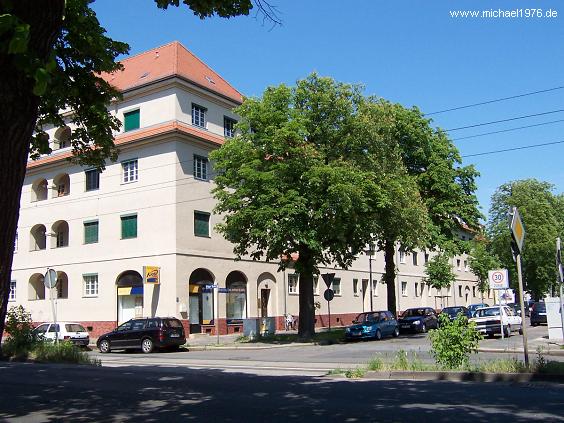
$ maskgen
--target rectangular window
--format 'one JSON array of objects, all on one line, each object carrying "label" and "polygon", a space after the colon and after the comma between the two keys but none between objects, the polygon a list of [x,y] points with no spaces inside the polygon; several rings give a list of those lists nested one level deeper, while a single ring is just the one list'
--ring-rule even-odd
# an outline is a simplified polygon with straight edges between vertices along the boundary
[{"label": "rectangular window", "polygon": [[476,286],[472,287],[472,295],[475,299],[476,295],[476,287],[474,287]]},{"label": "rectangular window", "polygon": [[224,136],[229,138],[234,137],[235,133],[234,125],[238,122],[237,121],[226,116],[224,116]]},{"label": "rectangular window", "polygon": [[59,248],[68,246],[67,235],[66,237],[66,232],[62,230],[61,230],[57,232],[56,233],[56,247]]},{"label": "rectangular window", "polygon": [[341,279],[339,278],[334,278],[334,279],[332,283],[332,288],[334,292],[334,295],[341,295]]},{"label": "rectangular window", "polygon": [[194,155],[194,167],[193,172],[194,176],[196,179],[207,180],[208,178],[207,171],[208,163],[208,159],[204,157],[196,155]]},{"label": "rectangular window", "polygon": [[426,284],[422,283],[420,285],[420,296],[423,296],[424,289],[425,285]]},{"label": "rectangular window", "polygon": [[205,116],[206,112],[205,108],[196,104],[192,103],[192,124],[200,127],[205,128],[206,124]]},{"label": "rectangular window", "polygon": [[15,280],[11,280],[10,283],[9,297],[8,301],[15,301],[16,299],[16,282]]},{"label": "rectangular window", "polygon": [[429,253],[425,252],[424,257],[424,262],[426,265],[429,261]]},{"label": "rectangular window", "polygon": [[457,270],[460,271],[461,269],[461,260],[459,259],[456,260]]},{"label": "rectangular window", "polygon": [[462,297],[462,286],[457,287],[459,288],[459,297]]},{"label": "rectangular window", "polygon": [[127,183],[134,182],[138,180],[138,159],[131,160],[122,162],[123,176],[123,183]]},{"label": "rectangular window", "polygon": [[358,279],[353,279],[353,294],[354,296],[358,296],[359,295],[358,288]]},{"label": "rectangular window", "polygon": [[298,286],[299,276],[296,274],[289,274],[288,277],[288,293],[291,294],[298,294]]},{"label": "rectangular window", "polygon": [[399,253],[399,262],[401,263],[405,263],[405,252],[400,250]]},{"label": "rectangular window", "polygon": [[87,297],[91,297],[98,296],[98,275],[96,274],[91,274],[89,275],[83,275],[84,289],[84,296]]},{"label": "rectangular window", "polygon": [[413,252],[412,255],[412,257],[413,265],[416,266],[418,265],[418,256],[417,252]]},{"label": "rectangular window", "polygon": [[402,281],[401,284],[401,290],[402,296],[407,296],[407,283],[406,281]]},{"label": "rectangular window", "polygon": [[418,297],[419,295],[419,283],[416,282],[415,285],[415,290],[414,288],[415,296]]},{"label": "rectangular window", "polygon": [[130,131],[136,129],[140,128],[140,110],[138,109],[136,110],[124,113],[124,132]]},{"label": "rectangular window", "polygon": [[137,214],[133,215],[121,216],[121,238],[124,239],[137,238]]},{"label": "rectangular window", "polygon": [[196,211],[194,213],[194,235],[201,237],[210,237],[210,230],[209,226],[210,220],[210,214]]},{"label": "rectangular window", "polygon": [[84,243],[87,244],[96,243],[98,242],[99,226],[99,222],[97,221],[91,221],[89,222],[84,222]]},{"label": "rectangular window", "polygon": [[372,280],[372,286],[373,296],[378,296],[378,281],[376,280]]},{"label": "rectangular window", "polygon": [[86,170],[85,173],[85,191],[99,190],[100,180],[100,171],[97,169],[92,169],[90,170]]},{"label": "rectangular window", "polygon": [[469,271],[469,267],[468,260],[464,260],[464,271],[467,272]]}]

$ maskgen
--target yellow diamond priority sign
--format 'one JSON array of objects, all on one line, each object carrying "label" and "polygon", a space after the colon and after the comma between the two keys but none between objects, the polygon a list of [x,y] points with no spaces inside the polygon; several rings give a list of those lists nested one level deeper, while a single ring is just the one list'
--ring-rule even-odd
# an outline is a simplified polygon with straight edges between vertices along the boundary
[{"label": "yellow diamond priority sign", "polygon": [[511,222],[511,229],[513,237],[518,248],[520,253],[522,252],[522,248],[525,235],[525,229],[518,211],[515,206],[513,209],[513,214]]}]

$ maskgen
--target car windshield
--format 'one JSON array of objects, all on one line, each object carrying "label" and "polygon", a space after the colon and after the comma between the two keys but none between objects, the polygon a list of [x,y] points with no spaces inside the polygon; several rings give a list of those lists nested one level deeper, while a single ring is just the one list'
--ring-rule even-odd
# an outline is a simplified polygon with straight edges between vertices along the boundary
[{"label": "car windshield", "polygon": [[535,311],[542,312],[546,312],[546,307],[545,303],[536,303],[534,306]]},{"label": "car windshield", "polygon": [[426,313],[425,312],[426,310],[422,308],[418,308],[420,309],[409,309],[404,312],[403,317],[408,317],[425,316]]},{"label": "car windshield", "polygon": [[374,322],[379,320],[379,313],[362,313],[357,316],[355,320],[359,323]]},{"label": "car windshield", "polygon": [[486,308],[482,309],[478,309],[476,313],[476,317],[486,317],[499,316],[500,312],[499,308]]},{"label": "car windshield", "polygon": [[458,307],[454,308],[446,308],[441,311],[451,316],[455,316],[459,313],[464,313],[464,311],[462,308]]}]

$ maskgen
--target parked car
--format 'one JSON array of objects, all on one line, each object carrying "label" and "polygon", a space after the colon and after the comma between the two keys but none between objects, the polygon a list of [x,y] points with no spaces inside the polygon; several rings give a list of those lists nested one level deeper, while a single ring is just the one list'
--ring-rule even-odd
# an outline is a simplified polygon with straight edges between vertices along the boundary
[{"label": "parked car", "polygon": [[502,307],[497,306],[481,308],[476,311],[470,321],[476,322],[476,327],[478,331],[491,337],[501,333],[501,328],[503,324],[503,332],[506,337],[510,337],[513,331],[517,331],[522,335],[522,318],[514,313],[512,308],[505,305],[501,306]]},{"label": "parked car", "polygon": [[456,318],[458,314],[461,314],[469,319],[470,315],[469,309],[463,306],[449,306],[451,307],[446,307],[441,310],[441,314],[446,314],[452,322],[455,318]]},{"label": "parked car", "polygon": [[[519,303],[511,303],[506,305],[510,306],[514,311],[515,313],[516,314],[520,316],[523,317],[521,312],[521,308]],[[528,317],[530,316],[530,311],[528,306],[526,302],[525,305],[525,316]]]},{"label": "parked car", "polygon": [[145,353],[150,353],[156,348],[164,348],[175,349],[186,342],[184,329],[180,320],[170,317],[163,318],[159,317],[147,318],[133,319],[124,323],[111,332],[104,334],[98,338],[97,346],[101,353],[107,353],[113,350],[134,349],[140,349]]},{"label": "parked car", "polygon": [[385,336],[399,336],[399,331],[398,322],[390,311],[377,311],[373,312],[368,312],[359,314],[352,323],[354,324],[345,328],[345,339],[349,340],[371,338],[379,340]]},{"label": "parked car", "polygon": [[531,326],[536,326],[540,324],[547,324],[546,304],[543,302],[535,302],[532,306],[531,314],[530,315],[530,320]]},{"label": "parked car", "polygon": [[482,308],[489,307],[489,304],[485,303],[478,303],[476,304],[472,304],[468,306],[468,309],[470,313],[470,317],[473,317],[477,309]]},{"label": "parked car", "polygon": [[33,330],[39,337],[49,342],[53,342],[56,339],[61,341],[66,340],[70,341],[76,345],[85,347],[88,346],[90,340],[88,331],[79,323],[71,322],[59,322],[55,323],[44,323],[40,325]]},{"label": "parked car", "polygon": [[429,307],[421,307],[419,308],[413,308],[405,310],[398,322],[400,331],[412,331],[424,333],[429,329],[436,328],[438,327],[438,318],[433,308]]}]

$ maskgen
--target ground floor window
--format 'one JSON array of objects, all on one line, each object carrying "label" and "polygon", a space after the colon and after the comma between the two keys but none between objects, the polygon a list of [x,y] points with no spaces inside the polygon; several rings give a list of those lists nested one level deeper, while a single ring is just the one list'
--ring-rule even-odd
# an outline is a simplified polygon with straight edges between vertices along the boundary
[{"label": "ground floor window", "polygon": [[227,285],[227,299],[226,297],[227,305],[227,313],[226,317],[228,321],[231,320],[238,320],[246,318],[246,282],[233,282]]},{"label": "ground floor window", "polygon": [[83,275],[84,291],[84,296],[89,297],[97,296],[98,294],[98,275],[96,274],[89,274],[87,275]]}]

